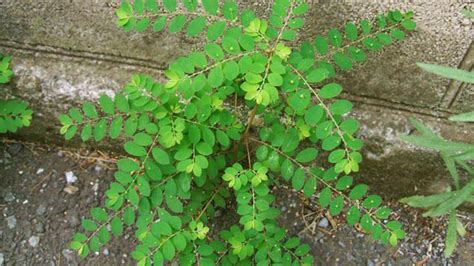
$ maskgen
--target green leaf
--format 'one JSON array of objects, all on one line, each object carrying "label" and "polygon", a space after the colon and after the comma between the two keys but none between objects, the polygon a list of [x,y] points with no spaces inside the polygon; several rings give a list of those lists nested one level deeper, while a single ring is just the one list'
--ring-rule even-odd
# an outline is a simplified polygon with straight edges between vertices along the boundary
[{"label": "green leaf", "polygon": [[226,27],[226,23],[223,21],[217,21],[209,26],[207,36],[209,41],[213,41],[217,40],[220,36],[222,36],[225,31]]},{"label": "green leaf", "polygon": [[315,148],[307,148],[298,153],[295,159],[299,162],[302,163],[307,163],[312,161],[315,160],[318,154],[318,150]]},{"label": "green leaf", "polygon": [[175,254],[176,251],[174,246],[171,241],[166,241],[163,245],[162,250],[164,259],[171,261],[174,258]]},{"label": "green leaf", "polygon": [[238,8],[237,4],[233,1],[225,1],[222,12],[223,12],[225,18],[229,19],[230,20],[234,20],[238,15]]},{"label": "green leaf", "polygon": [[331,29],[328,34],[328,38],[330,42],[331,42],[333,46],[337,47],[341,47],[343,42],[342,34],[339,30],[335,29]]},{"label": "green leaf", "polygon": [[403,20],[401,24],[405,29],[410,31],[415,29],[417,25],[416,22],[411,19],[406,19],[404,20]]},{"label": "green leaf", "polygon": [[212,43],[210,43],[205,46],[205,50],[208,56],[214,60],[215,61],[220,61],[224,59],[224,53],[222,49],[219,45]]},{"label": "green leaf", "polygon": [[353,226],[358,223],[361,216],[361,212],[360,211],[356,206],[352,206],[349,210],[347,214],[347,221],[349,225]]},{"label": "green leaf", "polygon": [[155,12],[158,10],[158,5],[156,1],[154,0],[146,0],[145,5],[145,6],[148,11]]},{"label": "green leaf", "polygon": [[251,51],[255,49],[255,42],[253,38],[247,34],[242,34],[239,39],[239,42],[242,48],[247,51]]},{"label": "green leaf", "polygon": [[156,266],[164,265],[164,258],[161,252],[160,251],[156,251],[153,257],[153,265],[158,265]]},{"label": "green leaf", "polygon": [[272,73],[268,75],[268,80],[271,85],[276,86],[281,86],[283,84],[283,80],[282,76],[276,73]]},{"label": "green leaf", "polygon": [[178,251],[183,251],[186,247],[187,243],[186,238],[182,235],[184,234],[177,234],[172,240],[174,245]]},{"label": "green leaf", "polygon": [[318,105],[314,105],[316,106],[312,106],[305,114],[304,118],[306,123],[310,126],[315,126],[318,124],[325,114],[325,112],[322,106]]},{"label": "green leaf", "polygon": [[359,121],[353,118],[351,118],[344,121],[340,124],[340,128],[345,132],[350,135],[356,133],[360,126],[360,125]]},{"label": "green leaf", "polygon": [[194,37],[200,34],[204,30],[206,25],[206,21],[207,21],[205,17],[200,16],[193,19],[188,25],[187,33],[189,37]]},{"label": "green leaf", "polygon": [[138,33],[144,32],[148,27],[150,24],[150,20],[149,18],[145,18],[140,20],[136,23],[136,28],[135,28]]},{"label": "green leaf", "polygon": [[471,19],[474,19],[474,11],[466,9],[465,8],[462,12],[463,15]]},{"label": "green leaf", "polygon": [[125,142],[124,147],[125,151],[129,154],[136,157],[145,156],[147,153],[146,149],[140,146],[133,142],[130,141],[126,143]]},{"label": "green leaf", "polygon": [[363,62],[367,60],[367,54],[364,52],[365,51],[356,47],[351,46],[348,48],[349,54],[349,55],[354,61],[359,62]]},{"label": "green leaf", "polygon": [[326,187],[320,192],[319,197],[319,202],[321,206],[321,207],[325,208],[329,205],[331,201],[332,195],[331,189],[328,187]]},{"label": "green leaf", "polygon": [[94,119],[98,117],[98,115],[97,111],[95,107],[92,103],[86,102],[85,102],[82,107],[83,111],[88,118]]},{"label": "green leaf", "polygon": [[469,112],[456,115],[450,116],[449,119],[450,121],[463,122],[474,122],[474,111],[470,112]]},{"label": "green leaf", "polygon": [[353,178],[350,176],[342,176],[338,181],[336,185],[336,189],[342,191],[347,189],[350,188],[353,182]]},{"label": "green leaf", "polygon": [[131,172],[139,170],[140,168],[139,164],[135,161],[127,158],[122,159],[118,160],[117,165],[119,170],[126,172]]},{"label": "green leaf", "polygon": [[304,194],[306,197],[310,197],[316,192],[317,186],[317,179],[314,177],[312,177],[308,179],[304,186],[303,190]]},{"label": "green leaf", "polygon": [[290,160],[286,159],[282,164],[280,170],[281,168],[281,172],[282,176],[285,180],[289,180],[293,175],[295,169],[293,164]]},{"label": "green leaf", "polygon": [[329,49],[328,41],[322,36],[318,35],[315,39],[315,46],[318,53],[324,56],[325,55],[328,53]]},{"label": "green leaf", "polygon": [[396,39],[400,41],[404,40],[406,38],[406,34],[402,31],[398,29],[395,28],[390,31],[391,36]]},{"label": "green leaf", "polygon": [[112,99],[106,95],[101,95],[99,99],[99,102],[102,109],[105,113],[110,114],[114,114],[115,110],[114,103]]},{"label": "green leaf", "polygon": [[82,123],[83,121],[83,116],[79,108],[73,107],[75,108],[71,108],[68,113],[69,113],[70,117],[78,123]]},{"label": "green leaf", "polygon": [[74,125],[69,128],[65,134],[65,139],[68,140],[72,139],[75,135],[77,133],[78,127]]},{"label": "green leaf", "polygon": [[208,66],[208,62],[206,57],[203,53],[199,52],[194,52],[189,55],[189,58],[196,68],[197,67],[203,69],[207,67]]},{"label": "green leaf", "polygon": [[307,254],[310,250],[310,248],[308,244],[302,244],[304,245],[300,245],[295,251],[295,254],[298,256],[303,256]]},{"label": "green leaf", "polygon": [[347,113],[351,111],[353,106],[353,105],[350,101],[343,99],[342,100],[338,100],[331,104],[330,109],[330,110],[333,114],[334,115],[342,115]]},{"label": "green leaf", "polygon": [[342,91],[342,86],[336,83],[330,83],[326,85],[320,90],[320,96],[327,99],[333,98],[339,95]]},{"label": "green leaf", "polygon": [[340,162],[344,158],[346,154],[345,150],[339,149],[337,150],[333,150],[335,151],[331,152],[328,158],[328,161],[335,164]]},{"label": "green leaf", "polygon": [[172,12],[176,11],[177,7],[177,1],[175,0],[163,0],[163,4],[165,8],[168,12]]},{"label": "green leaf", "polygon": [[452,210],[456,208],[468,199],[471,194],[474,190],[474,180],[472,181],[471,181],[467,184],[461,189],[455,192],[452,197],[451,200],[446,201],[431,209],[424,213],[423,216],[426,217],[426,216],[433,217],[440,216],[446,214]]},{"label": "green leaf", "polygon": [[348,70],[352,69],[353,65],[352,61],[351,61],[350,57],[345,54],[341,52],[339,52],[335,54],[333,58],[336,64],[343,70]]},{"label": "green leaf", "polygon": [[341,196],[343,195],[340,195],[337,197],[331,202],[330,207],[330,211],[331,215],[335,216],[339,215],[344,207],[344,198]]},{"label": "green leaf", "polygon": [[144,177],[140,176],[137,179],[137,185],[140,192],[143,196],[148,197],[150,196],[151,192],[150,186],[148,182]]},{"label": "green leaf", "polygon": [[196,150],[201,154],[205,156],[211,155],[213,151],[212,152],[212,147],[208,144],[204,142],[202,142],[197,145],[196,146]]},{"label": "green leaf", "polygon": [[230,145],[230,140],[226,133],[220,130],[217,130],[216,132],[216,136],[217,140],[222,146],[226,147]]},{"label": "green leaf", "polygon": [[127,209],[126,207],[123,217],[124,222],[126,225],[130,225],[134,224],[135,220],[136,217],[134,208],[132,207],[128,207]]},{"label": "green leaf", "polygon": [[123,126],[123,118],[124,117],[121,116],[117,117],[111,122],[109,130],[109,134],[111,139],[115,139],[119,137],[121,133]]},{"label": "green leaf", "polygon": [[347,39],[351,41],[355,41],[358,37],[358,31],[357,27],[354,23],[350,22],[351,23],[347,23],[345,28]]},{"label": "green leaf", "polygon": [[208,82],[211,87],[212,88],[216,88],[220,86],[224,81],[224,74],[222,68],[219,66],[212,68],[208,76]]},{"label": "green leaf", "polygon": [[181,201],[176,197],[172,195],[168,194],[166,197],[166,203],[170,210],[176,213],[181,213],[183,210],[183,205]]},{"label": "green leaf", "polygon": [[300,168],[298,168],[295,173],[292,179],[292,185],[294,189],[298,191],[302,189],[304,185],[305,181],[305,174],[304,169]]},{"label": "green leaf", "polygon": [[127,194],[127,198],[130,202],[132,204],[135,206],[138,206],[140,199],[139,195],[138,194],[134,189],[130,189]]},{"label": "green leaf", "polygon": [[153,142],[153,138],[149,135],[145,133],[141,132],[139,133],[137,133],[134,137],[134,143],[140,146],[147,147],[145,146],[150,146]]},{"label": "green leaf", "polygon": [[368,209],[375,208],[379,207],[382,201],[382,199],[380,196],[376,195],[371,195],[363,201],[363,206]]},{"label": "green leaf", "polygon": [[474,82],[474,72],[469,72],[464,70],[447,67],[433,64],[417,63],[418,66],[424,70],[446,78],[452,79],[473,84]]},{"label": "green leaf", "polygon": [[102,222],[104,222],[108,220],[108,215],[106,211],[104,209],[100,208],[94,208],[92,209],[91,210],[91,216],[96,220]]},{"label": "green leaf", "polygon": [[156,20],[153,26],[153,30],[156,32],[160,32],[161,31],[165,28],[167,20],[167,17],[165,16],[159,16]]},{"label": "green leaf", "polygon": [[230,54],[237,54],[241,52],[239,43],[235,38],[231,37],[224,37],[222,40],[222,45],[225,51],[226,51]]},{"label": "green leaf", "polygon": [[332,135],[334,136],[330,136],[322,141],[322,148],[327,151],[330,151],[334,149],[340,145],[341,143],[341,139],[339,135]]},{"label": "green leaf", "polygon": [[366,19],[365,19],[360,22],[360,23],[363,34],[367,35],[368,33],[369,35],[372,30],[372,27],[370,22]]},{"label": "green leaf", "polygon": [[202,4],[206,12],[212,15],[216,15],[219,7],[219,1],[217,0],[202,0]]},{"label": "green leaf", "polygon": [[233,61],[226,62],[224,65],[223,69],[224,75],[226,79],[232,81],[237,78],[240,72],[238,64],[235,61],[231,60]]},{"label": "green leaf", "polygon": [[321,82],[329,77],[329,72],[327,69],[323,68],[316,68],[307,75],[306,78],[309,83],[317,83]]},{"label": "green leaf", "polygon": [[367,192],[368,190],[368,186],[364,184],[358,184],[360,185],[355,186],[351,191],[349,195],[350,199],[355,200],[361,199]]},{"label": "green leaf", "polygon": [[180,32],[183,28],[186,22],[186,16],[184,15],[178,15],[171,20],[169,27],[169,32],[172,33],[176,33]]},{"label": "green leaf", "polygon": [[96,231],[98,227],[97,224],[93,221],[89,219],[86,219],[82,220],[82,227],[87,231],[93,232]]},{"label": "green leaf", "polygon": [[62,125],[66,125],[68,126],[73,124],[74,123],[71,117],[67,115],[63,114],[61,114],[59,118],[60,121]]},{"label": "green leaf", "polygon": [[293,237],[289,239],[288,240],[284,245],[287,249],[293,249],[299,246],[301,242],[299,238],[297,237]]},{"label": "green leaf", "polygon": [[171,161],[169,156],[168,153],[161,149],[157,147],[154,147],[152,150],[152,155],[156,162],[163,165],[169,165]]},{"label": "green leaf", "polygon": [[447,230],[446,239],[445,246],[446,244],[445,252],[444,250],[445,257],[450,257],[453,253],[456,247],[457,243],[457,232],[456,227],[457,223],[456,218],[456,211],[452,210],[449,217],[449,221]]},{"label": "green leaf", "polygon": [[107,129],[107,122],[105,119],[101,119],[96,125],[94,129],[94,138],[96,142],[98,142],[102,140],[106,137],[107,133],[106,131]]},{"label": "green leaf", "polygon": [[113,235],[116,236],[121,236],[123,233],[123,224],[120,218],[118,217],[114,217],[111,222],[111,230]]}]

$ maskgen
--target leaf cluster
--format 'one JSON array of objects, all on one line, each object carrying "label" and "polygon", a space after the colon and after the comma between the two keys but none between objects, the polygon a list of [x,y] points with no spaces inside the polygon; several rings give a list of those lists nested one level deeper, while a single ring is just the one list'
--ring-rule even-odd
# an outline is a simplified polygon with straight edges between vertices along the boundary
[{"label": "leaf cluster", "polygon": [[[28,108],[28,104],[26,102],[14,99],[8,100],[0,99],[0,134],[10,132],[15,133],[19,129],[23,127],[28,127],[31,122],[33,111]],[[11,56],[3,56],[0,52],[0,84],[4,84],[8,83],[13,76],[13,72],[10,66]]]},{"label": "leaf cluster", "polygon": [[[412,196],[401,199],[401,202],[405,203],[413,207],[427,209],[423,216],[428,217],[435,217],[445,215],[449,215],[449,220],[446,239],[445,257],[451,256],[455,249],[458,236],[465,236],[465,229],[463,224],[456,216],[456,209],[466,202],[474,203],[474,170],[469,162],[474,161],[474,145],[472,144],[447,140],[437,135],[433,130],[426,126],[416,119],[412,119],[410,123],[422,134],[418,135],[403,136],[402,139],[412,144],[436,151],[440,153],[451,176],[454,186],[454,190],[449,190],[438,194],[427,196]],[[418,63],[419,66],[426,71],[431,72],[440,76],[463,82],[474,84],[474,73],[442,66],[430,64]],[[474,122],[474,112],[468,112],[449,117],[449,120],[457,122]],[[467,173],[468,179],[463,185],[460,173],[457,168],[460,168]]]},{"label": "leaf cluster", "polygon": [[[294,45],[298,32],[304,25],[304,16],[310,6],[302,0],[276,0],[268,19],[258,18],[253,10],[239,8],[234,1],[202,0],[165,0],[159,2],[138,0],[133,2],[125,1],[117,11],[118,25],[126,30],[142,32],[150,28],[155,31],[184,32],[190,37],[204,36],[208,40],[201,49],[176,59],[165,72],[166,79],[163,83],[145,75],[135,75],[129,84],[113,97],[102,95],[97,103],[84,103],[81,108],[72,108],[60,117],[61,132],[68,140],[79,134],[83,141],[102,141],[108,138],[122,140],[126,156],[118,161],[115,180],[107,191],[105,209],[92,209],[91,218],[82,225],[89,234],[77,233],[71,245],[82,256],[98,250],[110,240],[109,226],[113,235],[120,235],[126,226],[133,226],[139,243],[131,254],[139,265],[160,265],[167,261],[187,265],[201,264],[206,265],[314,265],[309,246],[286,234],[277,221],[280,211],[276,206],[273,188],[287,185],[308,198],[314,198],[334,216],[342,215],[351,226],[359,226],[373,238],[394,245],[406,236],[400,223],[390,218],[392,211],[383,205],[381,196],[369,194],[367,185],[356,183],[351,174],[360,171],[362,141],[355,136],[360,125],[356,119],[346,117],[354,105],[341,97],[342,86],[330,80],[341,70],[349,70],[358,62],[365,61],[368,53],[405,38],[407,31],[415,29],[412,14],[395,11],[379,16],[377,22],[362,21],[360,25],[348,24],[343,32],[335,28],[326,35]],[[230,208],[236,210],[239,219],[235,224],[218,232],[214,230],[216,210]]]}]

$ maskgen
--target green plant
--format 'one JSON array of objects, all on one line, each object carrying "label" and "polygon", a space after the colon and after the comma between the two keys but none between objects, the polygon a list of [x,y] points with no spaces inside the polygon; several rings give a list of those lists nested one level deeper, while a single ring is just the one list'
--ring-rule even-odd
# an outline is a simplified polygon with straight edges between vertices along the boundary
[{"label": "green plant", "polygon": [[[376,21],[362,20],[360,26],[349,22],[343,31],[331,29],[326,37],[319,35],[312,41],[304,41],[298,46],[294,45],[298,31],[304,24],[304,16],[310,5],[298,0],[276,0],[269,20],[257,18],[253,10],[245,9],[240,12],[235,1],[204,0],[200,2],[192,0],[181,1],[164,0],[161,7],[154,1],[124,1],[117,11],[118,25],[126,30],[142,32],[150,28],[158,32],[167,28],[170,33],[185,32],[188,37],[204,35],[207,41],[202,51],[196,51],[173,62],[165,72],[166,81],[161,83],[145,75],[136,75],[114,99],[104,95],[99,98],[100,114],[94,103],[84,103],[82,109],[74,108],[60,117],[62,133],[67,140],[80,133],[82,140],[102,141],[107,135],[112,139],[124,138],[124,149],[128,156],[118,161],[115,179],[106,193],[106,208],[92,208],[91,217],[81,224],[88,234],[76,233],[70,246],[84,257],[92,251],[98,251],[110,238],[109,225],[114,236],[122,235],[124,225],[133,226],[139,243],[131,255],[140,265],[161,264],[165,261],[179,261],[180,265],[202,264],[245,265],[313,265],[313,258],[309,253],[310,247],[295,237],[289,237],[276,220],[279,215],[272,189],[288,184],[307,197],[313,197],[334,216],[346,214],[348,225],[359,225],[375,239],[394,245],[405,236],[401,223],[390,219],[391,209],[381,205],[381,196],[367,195],[368,187],[363,184],[355,184],[351,173],[360,171],[362,141],[355,137],[360,122],[345,115],[352,110],[352,102],[338,98],[343,86],[329,81],[338,72],[352,69],[355,63],[366,61],[368,52],[381,50],[385,46],[406,37],[404,30],[413,30],[416,25],[411,12],[404,14],[396,10],[379,16]],[[240,218],[237,224],[222,230],[217,226],[211,231],[211,222],[218,208],[226,209],[229,205],[235,208]]]},{"label": "green plant", "polygon": [[[436,134],[429,128],[424,125],[416,119],[412,119],[410,123],[422,134],[419,136],[403,136],[402,139],[412,144],[430,149],[440,152],[441,156],[445,163],[454,185],[454,191],[450,188],[446,191],[438,194],[427,196],[415,196],[403,198],[400,201],[414,207],[428,209],[422,216],[429,217],[436,217],[445,215],[449,215],[449,221],[447,231],[446,240],[445,257],[451,256],[455,249],[457,242],[458,234],[463,237],[466,231],[463,224],[456,216],[457,208],[466,202],[474,203],[474,169],[469,165],[469,161],[474,161],[474,145],[465,143],[446,140]],[[452,68],[430,64],[418,63],[421,68],[425,70],[447,78],[454,79],[463,82],[474,84],[474,73]],[[474,112],[470,112],[451,116],[448,120],[459,122],[474,122]],[[461,167],[468,175],[468,179],[462,184],[460,175],[458,171],[457,167]]]},{"label": "green plant", "polygon": [[[0,99],[0,133],[15,132],[20,128],[29,126],[31,122],[33,111],[28,108],[28,104],[26,102],[13,99]],[[0,52],[0,84],[4,84],[8,83],[13,76],[13,72],[10,67],[11,56],[4,56]]]}]

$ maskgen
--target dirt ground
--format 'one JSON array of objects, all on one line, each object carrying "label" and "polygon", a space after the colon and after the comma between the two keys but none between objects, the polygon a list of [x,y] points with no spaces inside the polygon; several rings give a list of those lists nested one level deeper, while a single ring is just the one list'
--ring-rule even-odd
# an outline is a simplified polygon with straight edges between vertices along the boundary
[{"label": "dirt ground", "polygon": [[[97,152],[77,151],[71,152],[55,147],[49,147],[26,144],[1,142],[0,150],[0,265],[134,265],[134,261],[128,256],[134,245],[133,233],[129,231],[120,239],[115,240],[100,254],[91,255],[87,260],[81,260],[67,247],[72,235],[80,226],[81,219],[88,214],[89,209],[103,203],[104,193],[112,179],[114,169],[109,157]],[[388,203],[397,213],[407,232],[407,238],[395,249],[381,245],[341,222],[341,218],[334,219],[310,202],[303,202],[295,193],[288,190],[279,190],[278,195],[278,203],[283,213],[280,221],[293,233],[297,233],[311,246],[317,265],[368,265],[474,265],[473,215],[464,213],[460,217],[468,227],[466,237],[460,241],[458,250],[452,258],[447,259],[443,258],[444,236],[447,219],[423,219],[420,212],[401,205],[394,201]],[[66,182],[66,172],[77,177],[77,181],[69,186]]]}]

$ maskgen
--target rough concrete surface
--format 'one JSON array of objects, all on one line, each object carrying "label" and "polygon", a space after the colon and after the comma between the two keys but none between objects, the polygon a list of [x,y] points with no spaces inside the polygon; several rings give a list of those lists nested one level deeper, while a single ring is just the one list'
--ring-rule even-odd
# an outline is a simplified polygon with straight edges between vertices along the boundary
[{"label": "rough concrete surface", "polygon": [[[400,141],[399,137],[410,132],[408,117],[417,116],[441,132],[445,137],[474,142],[474,125],[456,125],[447,122],[446,117],[453,113],[473,109],[473,87],[448,81],[417,69],[415,63],[420,61],[470,69],[473,65],[473,53],[468,53],[474,36],[471,22],[460,14],[463,8],[473,8],[473,4],[468,1],[416,0],[418,1],[313,1],[306,25],[302,32],[301,40],[312,39],[318,34],[324,34],[332,27],[340,27],[347,21],[373,17],[390,9],[414,10],[419,27],[405,42],[387,47],[383,52],[370,55],[369,61],[352,72],[342,73],[338,79],[345,87],[347,97],[356,102],[354,115],[360,118],[364,126],[360,133],[367,144],[364,152],[366,158],[361,175],[364,180],[374,185],[388,196],[397,197],[406,195],[441,179],[446,175],[443,164],[435,153],[421,151]],[[115,24],[114,8],[119,1],[105,0],[72,1],[66,0],[0,0],[0,50],[14,55],[13,63],[16,76],[10,86],[14,93],[29,100],[36,112],[32,127],[23,130],[14,137],[57,143],[62,143],[56,120],[58,113],[85,100],[95,100],[100,93],[111,94],[123,87],[134,72],[144,72],[159,78],[166,65],[173,59],[201,46],[199,40],[161,33],[124,33]],[[269,13],[271,5],[269,1],[240,1],[242,6],[250,7],[263,16]]]}]

